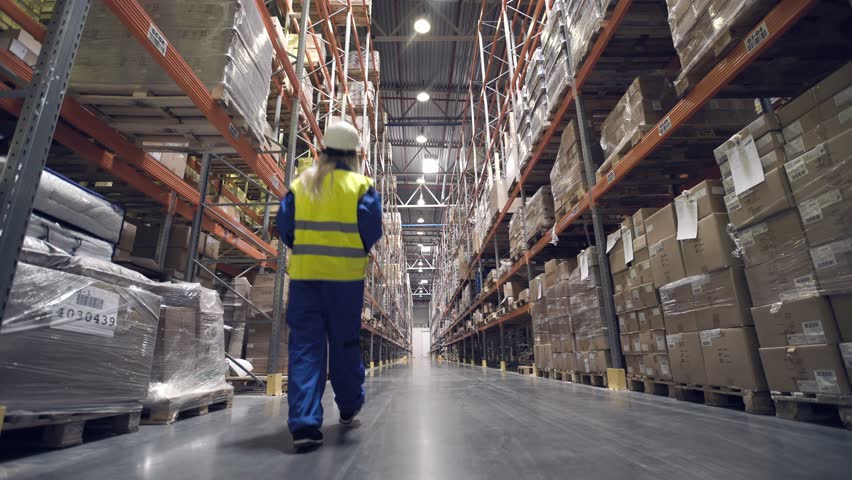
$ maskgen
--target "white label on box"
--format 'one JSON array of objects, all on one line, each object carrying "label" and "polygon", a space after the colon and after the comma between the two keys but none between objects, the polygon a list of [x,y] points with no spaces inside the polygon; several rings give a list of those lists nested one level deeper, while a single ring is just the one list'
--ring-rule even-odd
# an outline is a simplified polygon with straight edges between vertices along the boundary
[{"label": "white label on box", "polygon": [[738,197],[736,193],[732,193],[725,196],[724,199],[727,209],[731,213],[742,208]]},{"label": "white label on box", "polygon": [[785,148],[785,152],[790,156],[797,156],[804,152],[804,144],[803,137],[799,137],[786,144]]},{"label": "white label on box", "polygon": [[769,35],[769,31],[765,21],[764,21],[751,33],[744,39],[744,45],[747,53],[750,54],[764,42]]},{"label": "white label on box", "polygon": [[655,374],[655,372],[653,368],[651,367],[647,367],[646,370],[646,375],[649,376],[654,376]]},{"label": "white label on box", "polygon": [[823,343],[826,341],[825,337],[825,333],[821,321],[815,320],[816,321],[803,322],[802,326],[804,334],[808,337],[808,343]]},{"label": "white label on box", "polygon": [[677,219],[677,240],[685,240],[697,238],[698,232],[698,211],[697,200],[687,192],[675,199],[675,207]]},{"label": "white label on box", "polygon": [[656,342],[657,350],[661,352],[665,352],[666,350],[666,341],[665,336],[661,334],[657,334],[656,337]]},{"label": "white label on box", "polygon": [[805,345],[809,344],[808,337],[803,334],[787,334],[786,337],[788,345],[793,346]]},{"label": "white label on box", "polygon": [[631,263],[634,259],[634,249],[632,232],[629,229],[624,232],[623,238],[624,242],[624,247],[625,263]]},{"label": "white label on box", "polygon": [[584,250],[579,256],[579,264],[580,268],[581,280],[586,280],[589,276],[589,265],[586,253]]},{"label": "white label on box", "polygon": [[708,284],[711,280],[710,275],[706,274],[694,277],[690,280],[690,284],[692,289],[693,295],[700,295],[703,290],[703,285]]},{"label": "white label on box", "polygon": [[651,233],[654,231],[654,225],[652,224],[645,224],[644,229],[645,227],[645,232],[646,234]]},{"label": "white label on box", "polygon": [[840,349],[841,355],[847,368],[852,368],[852,343],[844,343],[839,345]]},{"label": "white label on box", "polygon": [[664,136],[672,128],[672,124],[671,120],[669,116],[667,116],[660,124],[658,130],[659,136]]},{"label": "white label on box", "polygon": [[830,245],[826,245],[824,246],[811,249],[811,255],[815,269],[822,270],[836,266],[838,263],[837,259]]},{"label": "white label on box", "polygon": [[658,307],[656,307],[652,309],[652,313],[656,316],[661,316],[662,314],[661,309]]},{"label": "white label on box", "polygon": [[651,257],[654,257],[661,253],[663,249],[663,245],[662,242],[657,242],[659,243],[654,244],[649,247],[649,253]]},{"label": "white label on box", "polygon": [[735,188],[735,193],[740,194],[751,188],[764,182],[765,178],[760,159],[753,137],[750,135],[743,139],[735,137],[735,145],[728,153],[729,160]]},{"label": "white label on box", "polygon": [[168,42],[162,34],[153,23],[149,25],[149,29],[147,35],[149,42],[162,54],[160,55],[166,56],[167,51],[168,47]]},{"label": "white label on box", "polygon": [[71,294],[57,303],[53,310],[54,317],[59,323],[50,325],[52,328],[79,333],[105,337],[113,337],[117,326],[122,320],[119,316],[120,295],[115,293],[94,287],[87,287]]},{"label": "white label on box", "polygon": [[839,93],[834,96],[834,101],[836,106],[841,107],[847,103],[852,102],[852,86],[850,86],[845,89]]},{"label": "white label on box", "polygon": [[670,372],[668,360],[666,358],[660,357],[659,360],[661,372],[662,375],[666,375],[666,376],[670,375]]},{"label": "white label on box", "polygon": [[637,352],[641,351],[641,344],[637,337],[636,339],[633,339],[633,350]]},{"label": "white label on box", "polygon": [[818,197],[817,198],[819,204],[822,209],[826,208],[842,201],[843,200],[841,192],[838,190],[832,190]]},{"label": "white label on box", "polygon": [[794,284],[797,289],[812,288],[816,288],[816,280],[813,275],[809,274],[810,275],[805,275],[794,279]]},{"label": "white label on box", "polygon": [[607,255],[612,250],[622,236],[622,231],[620,229],[607,236],[606,251]]},{"label": "white label on box", "polygon": [[666,338],[668,348],[675,348],[683,344],[683,334],[673,334],[671,335],[667,335]]},{"label": "white label on box", "polygon": [[721,329],[714,329],[712,330],[705,330],[700,332],[700,339],[703,346],[712,346],[712,340],[716,338],[721,338]]},{"label": "white label on box", "polygon": [[802,219],[803,224],[807,225],[822,220],[823,217],[818,197],[801,203],[799,206],[800,216]]},{"label": "white label on box", "polygon": [[810,393],[819,393],[818,384],[817,386],[817,381],[805,380],[797,380],[798,388],[799,392]]},{"label": "white label on box", "polygon": [[749,230],[745,230],[740,233],[739,238],[741,247],[745,248],[753,246],[755,243],[753,233]]},{"label": "white label on box", "polygon": [[641,311],[637,312],[638,319],[640,324],[644,324],[646,321],[646,317],[644,311]]},{"label": "white label on box", "polygon": [[814,374],[818,388],[820,393],[825,393],[840,394],[840,391],[836,373],[832,370],[814,370]]}]

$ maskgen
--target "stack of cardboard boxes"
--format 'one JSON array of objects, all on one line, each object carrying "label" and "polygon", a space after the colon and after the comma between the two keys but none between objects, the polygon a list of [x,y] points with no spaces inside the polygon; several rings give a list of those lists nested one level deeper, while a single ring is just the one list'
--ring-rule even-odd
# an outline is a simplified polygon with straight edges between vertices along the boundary
[{"label": "stack of cardboard boxes", "polygon": [[524,241],[529,242],[542,232],[551,228],[555,224],[554,215],[554,205],[553,198],[550,186],[543,186],[530,198],[523,211],[524,223]]},{"label": "stack of cardboard boxes", "polygon": [[767,114],[715,151],[725,175],[726,201],[736,233],[740,253],[746,265],[746,275],[754,304],[753,313],[763,363],[770,389],[774,391],[831,394],[850,394],[850,385],[852,306],[852,185],[848,161],[852,153],[852,63],[847,65],[775,113]]},{"label": "stack of cardboard boxes", "polygon": [[[289,330],[285,321],[282,321],[279,345],[278,366],[271,372],[268,364],[269,356],[269,347],[272,330],[272,324],[259,323],[264,317],[258,312],[253,309],[249,313],[249,318],[253,321],[246,330],[246,353],[245,358],[254,366],[254,373],[260,374],[275,373],[287,373],[288,363],[288,348]],[[275,273],[256,274],[251,292],[253,304],[269,316],[272,314]],[[288,299],[289,279],[285,277],[283,299],[285,306]]]},{"label": "stack of cardboard boxes", "polygon": [[543,51],[545,70],[548,81],[547,88],[548,101],[551,110],[555,110],[572,77],[569,61],[569,52],[570,38],[568,30],[568,18],[564,15],[565,4],[564,0],[556,0],[548,12],[541,39],[541,43]]},{"label": "stack of cardboard boxes", "polygon": [[577,264],[574,259],[553,259],[545,263],[545,273],[539,275],[530,282],[529,289],[525,290],[531,302],[531,312],[534,340],[534,358],[537,367],[541,369],[574,370],[574,339],[569,307],[570,295],[568,284],[571,273],[575,270]]},{"label": "stack of cardboard boxes", "polygon": [[654,209],[641,209],[622,223],[621,229],[608,237],[607,245],[614,287],[614,302],[621,332],[621,340],[627,373],[635,376],[666,380],[671,379],[671,371],[666,346],[665,329],[659,296],[653,278],[645,228],[645,218],[653,214]]},{"label": "stack of cardboard boxes", "polygon": [[252,286],[246,277],[239,277],[231,280],[229,283],[230,288],[225,290],[223,295],[224,321],[225,325],[231,327],[231,331],[226,331],[225,340],[226,351],[235,358],[242,358],[246,327],[246,323],[249,317],[251,308],[246,300],[251,301],[251,290]]},{"label": "stack of cardboard boxes", "polygon": [[598,264],[596,247],[589,247],[578,255],[577,259],[578,267],[572,271],[569,280],[569,298],[572,327],[575,338],[575,350],[573,370],[580,372],[602,374],[611,366],[610,359],[610,346],[609,337],[610,333],[603,312],[603,294],[600,269]]},{"label": "stack of cardboard boxes", "polygon": [[551,187],[556,218],[562,218],[570,209],[586,192],[585,170],[581,154],[581,148],[579,142],[579,135],[575,121],[573,119],[568,122],[562,135],[559,149],[554,166],[550,173]]}]

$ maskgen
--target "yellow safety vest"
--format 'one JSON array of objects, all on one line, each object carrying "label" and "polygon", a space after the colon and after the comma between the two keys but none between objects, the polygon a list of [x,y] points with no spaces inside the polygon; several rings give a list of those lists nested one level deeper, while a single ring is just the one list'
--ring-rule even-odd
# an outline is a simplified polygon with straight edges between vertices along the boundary
[{"label": "yellow safety vest", "polygon": [[373,185],[372,180],[363,175],[345,170],[336,169],[323,179],[323,188],[319,197],[312,198],[299,178],[291,186],[295,201],[295,236],[288,269],[290,277],[295,280],[351,281],[363,280],[368,260],[358,228],[357,210],[360,199]]}]

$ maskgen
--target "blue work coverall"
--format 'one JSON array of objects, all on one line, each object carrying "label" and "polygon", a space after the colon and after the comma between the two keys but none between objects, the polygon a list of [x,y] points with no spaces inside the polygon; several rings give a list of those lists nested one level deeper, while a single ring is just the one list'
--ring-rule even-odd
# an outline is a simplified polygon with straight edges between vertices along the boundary
[{"label": "blue work coverall", "polygon": [[[343,414],[350,415],[361,408],[365,399],[364,381],[365,373],[360,351],[361,310],[363,306],[364,281],[322,281],[290,280],[286,321],[290,328],[289,347],[288,392],[289,413],[288,426],[291,432],[310,427],[321,427],[323,419],[323,408],[321,402],[325,387],[327,362],[336,405]],[[372,187],[361,198],[357,206],[358,229],[366,254],[382,236],[382,212],[380,194]],[[277,216],[277,227],[285,245],[293,248],[295,236],[295,197],[291,191],[281,202],[281,207]],[[336,169],[350,170],[345,164],[337,163]]]}]

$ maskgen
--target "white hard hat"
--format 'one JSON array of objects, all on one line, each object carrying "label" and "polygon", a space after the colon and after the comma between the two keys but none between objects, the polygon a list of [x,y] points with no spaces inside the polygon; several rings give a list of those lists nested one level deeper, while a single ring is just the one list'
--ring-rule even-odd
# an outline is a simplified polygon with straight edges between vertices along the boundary
[{"label": "white hard hat", "polygon": [[329,125],[326,129],[323,140],[326,149],[334,150],[344,152],[356,152],[360,147],[360,137],[358,132],[352,124],[344,121],[338,121]]}]

